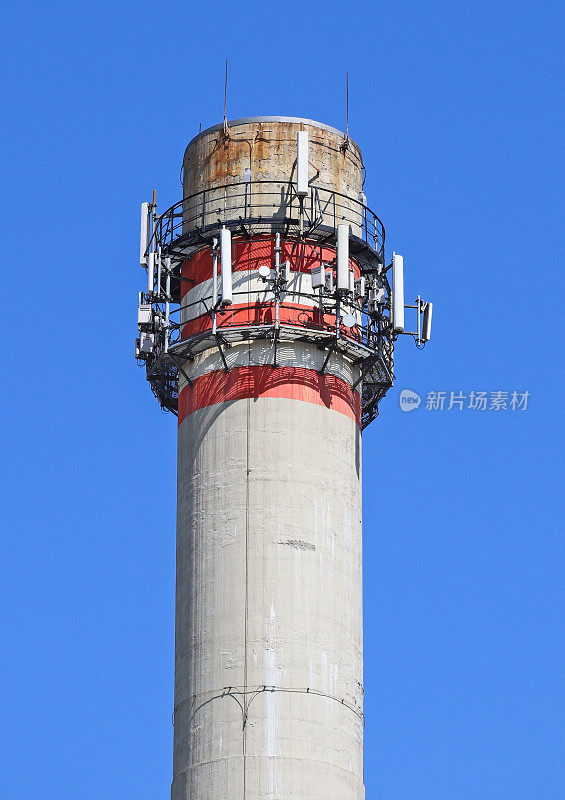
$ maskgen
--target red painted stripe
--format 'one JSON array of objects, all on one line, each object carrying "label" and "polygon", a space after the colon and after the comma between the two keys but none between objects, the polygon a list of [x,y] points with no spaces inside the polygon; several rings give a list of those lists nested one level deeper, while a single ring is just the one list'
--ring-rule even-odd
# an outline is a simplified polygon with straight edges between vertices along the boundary
[{"label": "red painted stripe", "polygon": [[[227,307],[224,314],[217,314],[217,329],[266,324],[273,324],[275,319],[275,304],[273,300],[267,303],[239,304]],[[281,324],[289,324],[319,330],[335,330],[336,319],[335,315],[329,314],[322,315],[319,310],[311,306],[295,305],[281,303],[279,307],[279,319]],[[182,328],[181,337],[185,339],[212,328],[212,318],[206,313],[187,322]],[[357,341],[360,337],[359,332],[354,328],[344,328],[345,334]]]},{"label": "red painted stripe", "polygon": [[230,372],[216,371],[208,373],[194,380],[193,386],[186,385],[180,393],[178,415],[179,424],[195,410],[215,404],[249,398],[272,397],[294,399],[321,405],[343,414],[356,421],[360,426],[361,414],[361,397],[345,380],[329,374],[319,375],[317,371],[298,367],[281,367],[274,369],[270,365],[234,367]]},{"label": "red painted stripe", "polygon": [[[270,238],[259,238],[248,241],[234,240],[233,245],[232,271],[257,271],[260,265],[265,264],[271,266],[274,262],[274,240]],[[282,242],[281,262],[290,261],[292,270],[298,272],[310,272],[312,268],[319,265],[323,262],[327,263],[335,259],[335,248],[323,247],[306,242],[290,241]],[[194,254],[184,262],[182,269],[182,276],[188,279],[181,282],[181,295],[183,298],[190,289],[204,281],[212,278],[212,258],[210,250],[207,246]],[[355,278],[359,277],[360,269],[356,261],[350,257],[350,266],[354,271]],[[217,272],[221,273],[221,268],[219,263]]]}]

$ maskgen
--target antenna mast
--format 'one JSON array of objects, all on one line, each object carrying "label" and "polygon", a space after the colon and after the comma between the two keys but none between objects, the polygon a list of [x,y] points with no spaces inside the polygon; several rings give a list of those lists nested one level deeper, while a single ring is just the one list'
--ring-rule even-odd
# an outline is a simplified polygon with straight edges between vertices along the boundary
[{"label": "antenna mast", "polygon": [[349,146],[349,94],[348,71],[346,74],[346,134],[345,138],[342,143],[340,149],[345,153]]},{"label": "antenna mast", "polygon": [[223,124],[223,129],[224,135],[228,136],[228,128],[226,115],[227,101],[227,93],[228,71],[228,60],[226,57],[225,68],[225,82],[224,101]]},{"label": "antenna mast", "polygon": [[346,74],[346,138],[348,142],[349,137],[348,134],[349,112],[349,98],[348,77],[348,71]]}]

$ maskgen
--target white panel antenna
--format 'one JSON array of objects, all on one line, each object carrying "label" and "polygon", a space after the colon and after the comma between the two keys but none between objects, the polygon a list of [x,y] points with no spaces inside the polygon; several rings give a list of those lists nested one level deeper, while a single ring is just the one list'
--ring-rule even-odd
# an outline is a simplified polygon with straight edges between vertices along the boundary
[{"label": "white panel antenna", "polygon": [[426,342],[430,340],[431,336],[431,328],[432,320],[433,304],[427,301],[424,307],[423,318],[422,341]]},{"label": "white panel antenna", "polygon": [[140,244],[140,266],[145,267],[147,266],[147,259],[146,254],[149,238],[150,224],[149,203],[145,202],[141,204],[141,221]]},{"label": "white panel antenna", "polygon": [[154,274],[155,256],[155,252],[150,252],[147,258],[148,280],[148,292],[152,293],[154,289]]},{"label": "white panel antenna", "polygon": [[337,291],[349,291],[349,224],[344,223],[337,226]]},{"label": "white panel antenna", "polygon": [[213,263],[212,280],[212,304],[214,309],[216,308],[218,299],[218,239],[213,237],[212,246],[212,259]]},{"label": "white panel antenna", "polygon": [[297,136],[297,192],[298,196],[303,197],[307,196],[309,191],[308,182],[308,131],[298,131]]},{"label": "white panel antenna", "polygon": [[392,260],[392,316],[393,330],[398,333],[404,331],[404,285],[403,256],[393,253]]},{"label": "white panel antenna", "polygon": [[232,254],[231,231],[226,228],[222,228],[220,235],[221,278],[222,302],[225,305],[232,305]]}]

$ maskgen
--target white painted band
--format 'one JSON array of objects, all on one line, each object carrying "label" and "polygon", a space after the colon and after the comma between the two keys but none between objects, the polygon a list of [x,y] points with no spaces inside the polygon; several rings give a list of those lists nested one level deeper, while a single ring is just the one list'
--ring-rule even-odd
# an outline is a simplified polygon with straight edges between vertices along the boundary
[{"label": "white painted band", "polygon": [[[315,345],[301,342],[285,342],[279,341],[277,345],[276,360],[280,367],[295,367],[320,371],[327,356],[327,350],[319,350]],[[266,340],[255,340],[239,346],[223,349],[228,368],[244,366],[257,366],[272,365],[275,360],[275,350],[273,342]],[[224,365],[218,350],[214,348],[196,356],[193,362],[186,362],[183,368],[192,380],[210,372],[223,369]],[[340,378],[352,385],[359,378],[359,369],[340,354],[332,353],[325,368],[325,372]],[[179,392],[184,388],[186,381],[181,372],[179,379]],[[356,390],[361,392],[361,383]]]}]

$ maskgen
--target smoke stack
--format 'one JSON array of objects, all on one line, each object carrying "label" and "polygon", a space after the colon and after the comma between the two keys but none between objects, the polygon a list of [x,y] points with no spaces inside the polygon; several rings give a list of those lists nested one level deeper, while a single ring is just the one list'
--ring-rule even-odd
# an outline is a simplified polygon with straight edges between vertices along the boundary
[{"label": "smoke stack", "polygon": [[183,161],[184,198],[160,216],[151,205],[149,226],[142,226],[141,264],[151,265],[136,351],[161,406],[178,414],[178,490],[173,800],[213,798],[363,800],[363,683],[361,480],[361,430],[377,416],[378,404],[392,383],[394,332],[381,221],[365,204],[362,154],[356,143],[334,128],[302,118],[264,117],[232,121],[201,132],[188,144]]}]

